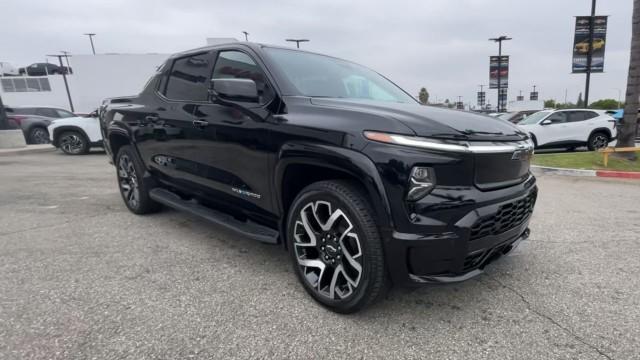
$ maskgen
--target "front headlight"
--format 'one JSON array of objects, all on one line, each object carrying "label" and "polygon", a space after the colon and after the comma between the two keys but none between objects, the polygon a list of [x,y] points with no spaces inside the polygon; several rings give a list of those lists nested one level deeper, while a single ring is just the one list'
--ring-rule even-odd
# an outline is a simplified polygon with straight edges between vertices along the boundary
[{"label": "front headlight", "polygon": [[408,136],[395,134],[377,132],[365,131],[364,136],[369,140],[393,144],[430,149],[435,150],[457,152],[468,152],[469,148],[464,145],[454,144],[448,143],[434,139],[429,139],[421,137]]}]

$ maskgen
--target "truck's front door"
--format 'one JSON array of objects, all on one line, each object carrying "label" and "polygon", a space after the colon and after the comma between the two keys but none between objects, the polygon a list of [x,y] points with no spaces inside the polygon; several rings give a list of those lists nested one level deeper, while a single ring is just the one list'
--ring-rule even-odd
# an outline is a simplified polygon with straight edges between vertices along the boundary
[{"label": "truck's front door", "polygon": [[227,203],[233,204],[258,215],[272,212],[270,158],[268,119],[272,113],[267,109],[276,96],[272,86],[266,78],[265,73],[250,54],[240,49],[218,50],[212,77],[212,83],[219,79],[229,78],[250,79],[256,83],[259,95],[257,102],[236,101],[214,96],[209,103],[197,103],[192,114],[202,132],[204,142],[199,142],[198,161],[202,169],[201,180],[210,190],[210,195]]}]

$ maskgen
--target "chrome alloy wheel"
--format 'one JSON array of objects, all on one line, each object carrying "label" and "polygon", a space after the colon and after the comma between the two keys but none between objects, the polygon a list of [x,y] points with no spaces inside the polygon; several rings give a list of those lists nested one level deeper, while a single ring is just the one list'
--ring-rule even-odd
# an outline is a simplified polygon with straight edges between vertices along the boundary
[{"label": "chrome alloy wheel", "polygon": [[363,254],[359,238],[352,223],[343,211],[339,208],[334,210],[329,202],[323,201],[316,201],[307,204],[301,210],[295,223],[294,230],[294,249],[296,258],[304,278],[313,289],[320,294],[332,300],[339,300],[347,298],[355,291],[360,283],[363,271]]},{"label": "chrome alloy wheel", "polygon": [[596,134],[593,138],[592,143],[592,147],[595,149],[599,149],[607,147],[608,143],[608,139],[606,135],[602,134]]},{"label": "chrome alloy wheel", "polygon": [[64,135],[60,140],[60,148],[65,152],[71,154],[78,154],[83,151],[84,145],[83,140],[78,135],[74,134]]},{"label": "chrome alloy wheel", "polygon": [[118,163],[118,179],[120,188],[124,199],[131,208],[137,208],[139,201],[139,188],[138,181],[134,165],[128,155],[124,154],[120,156]]},{"label": "chrome alloy wheel", "polygon": [[45,144],[49,143],[49,136],[48,131],[42,128],[38,127],[34,128],[31,132],[31,142],[35,144]]}]

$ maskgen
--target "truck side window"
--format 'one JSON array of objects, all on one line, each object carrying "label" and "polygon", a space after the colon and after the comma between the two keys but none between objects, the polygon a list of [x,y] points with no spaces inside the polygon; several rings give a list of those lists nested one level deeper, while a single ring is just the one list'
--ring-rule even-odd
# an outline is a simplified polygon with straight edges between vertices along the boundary
[{"label": "truck side window", "polygon": [[211,63],[209,53],[205,54],[200,54],[182,58],[175,60],[171,69],[165,93],[166,97],[174,100],[197,101],[207,101],[208,95],[209,74],[211,74]]},{"label": "truck side window", "polygon": [[274,93],[266,79],[265,75],[258,65],[246,54],[240,51],[229,50],[220,52],[213,71],[212,79],[234,78],[249,79],[253,80],[256,84],[261,104],[269,102],[274,97]]}]

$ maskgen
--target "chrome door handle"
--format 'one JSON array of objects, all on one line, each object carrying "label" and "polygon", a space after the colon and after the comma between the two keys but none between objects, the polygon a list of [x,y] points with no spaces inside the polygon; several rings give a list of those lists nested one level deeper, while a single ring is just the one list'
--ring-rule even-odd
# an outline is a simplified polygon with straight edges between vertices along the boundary
[{"label": "chrome door handle", "polygon": [[207,121],[203,120],[193,120],[192,123],[194,127],[205,127],[209,125],[209,123]]}]

